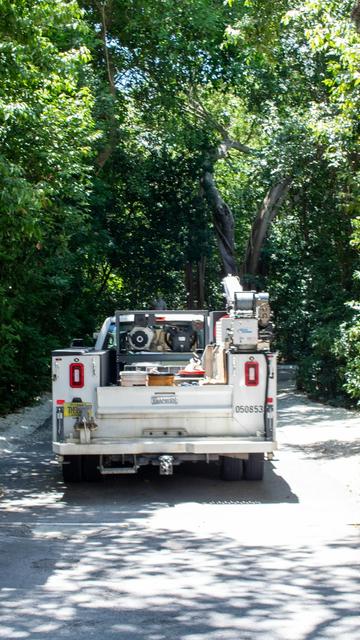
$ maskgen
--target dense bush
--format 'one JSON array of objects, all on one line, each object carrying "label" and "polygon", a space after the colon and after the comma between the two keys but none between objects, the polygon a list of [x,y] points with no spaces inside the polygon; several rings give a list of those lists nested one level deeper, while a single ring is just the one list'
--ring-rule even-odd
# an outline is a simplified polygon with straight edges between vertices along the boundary
[{"label": "dense bush", "polygon": [[342,359],[343,364],[342,371],[342,377],[343,387],[351,398],[360,406],[360,320],[358,310],[355,318],[350,323],[343,323],[340,327],[340,335],[334,346],[334,352],[337,357]]},{"label": "dense bush", "polygon": [[86,264],[83,246],[89,231],[88,195],[91,179],[91,141],[94,134],[94,125],[91,113],[93,101],[90,89],[84,83],[88,70],[89,53],[84,45],[88,31],[78,7],[75,2],[13,2],[1,0],[0,97],[0,268],[1,272],[0,299],[0,408],[4,411],[27,401],[49,384],[49,350],[61,339],[66,339],[79,322],[84,301],[80,295]]}]

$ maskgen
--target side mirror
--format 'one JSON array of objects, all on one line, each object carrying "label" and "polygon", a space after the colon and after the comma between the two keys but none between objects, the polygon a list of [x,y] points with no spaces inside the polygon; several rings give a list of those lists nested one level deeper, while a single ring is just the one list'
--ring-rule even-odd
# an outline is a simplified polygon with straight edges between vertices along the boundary
[{"label": "side mirror", "polygon": [[94,332],[93,335],[93,339],[96,341],[99,335],[99,332]]},{"label": "side mirror", "polygon": [[82,338],[76,338],[78,339],[73,339],[70,344],[70,347],[84,347],[84,339]]}]

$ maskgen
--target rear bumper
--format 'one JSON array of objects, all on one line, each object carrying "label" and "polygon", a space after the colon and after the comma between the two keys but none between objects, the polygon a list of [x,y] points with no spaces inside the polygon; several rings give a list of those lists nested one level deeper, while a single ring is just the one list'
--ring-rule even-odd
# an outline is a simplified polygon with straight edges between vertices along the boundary
[{"label": "rear bumper", "polygon": [[94,440],[88,444],[82,444],[74,442],[53,442],[53,452],[60,455],[117,455],[121,454],[128,455],[175,454],[219,454],[264,453],[272,452],[277,449],[277,442],[271,441],[231,437],[208,437],[196,438],[144,438],[124,439],[115,441],[103,440]]}]

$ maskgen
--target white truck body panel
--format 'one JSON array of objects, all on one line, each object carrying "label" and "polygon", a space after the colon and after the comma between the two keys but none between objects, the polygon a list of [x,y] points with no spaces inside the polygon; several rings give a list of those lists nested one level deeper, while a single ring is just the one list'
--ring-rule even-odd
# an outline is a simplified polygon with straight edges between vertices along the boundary
[{"label": "white truck body panel", "polygon": [[[266,397],[270,397],[276,412],[276,379],[275,354],[229,354],[229,383],[179,386],[136,387],[100,386],[101,372],[100,355],[91,352],[78,355],[62,355],[53,359],[54,429],[53,433],[54,451],[60,455],[75,454],[142,453],[187,452],[216,453],[267,452],[276,449],[274,431],[270,441],[264,438],[265,406]],[[74,427],[77,418],[68,414],[75,398],[81,398],[82,405],[89,403],[97,426],[92,433],[88,443],[81,443]],[[72,389],[69,385],[69,366],[75,361],[84,364],[84,388]],[[244,370],[247,362],[258,363],[258,385],[246,387]],[[267,389],[267,358],[270,359],[270,378]],[[63,414],[59,429],[58,412]]]},{"label": "white truck body panel", "polygon": [[[267,295],[243,291],[236,278],[225,279],[230,305],[229,312],[185,311],[116,311],[114,317],[105,319],[94,349],[77,347],[54,351],[52,361],[53,395],[53,451],[62,458],[64,480],[75,481],[116,473],[135,473],[143,464],[159,465],[160,474],[171,474],[173,465],[190,460],[219,460],[223,479],[239,479],[243,466],[245,478],[260,479],[263,471],[264,453],[269,454],[276,449],[276,354],[270,352],[267,329],[259,329],[265,316],[259,311]],[[196,354],[189,365],[193,350]]]}]

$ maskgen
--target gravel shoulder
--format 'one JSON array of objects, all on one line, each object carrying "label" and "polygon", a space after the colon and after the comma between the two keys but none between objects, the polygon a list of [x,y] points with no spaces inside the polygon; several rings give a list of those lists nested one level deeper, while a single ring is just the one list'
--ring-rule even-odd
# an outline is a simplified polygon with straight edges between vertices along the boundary
[{"label": "gravel shoulder", "polygon": [[50,392],[42,395],[34,405],[17,411],[0,418],[0,455],[4,453],[9,453],[15,450],[24,439],[30,435],[50,417],[52,408],[51,397]]}]

